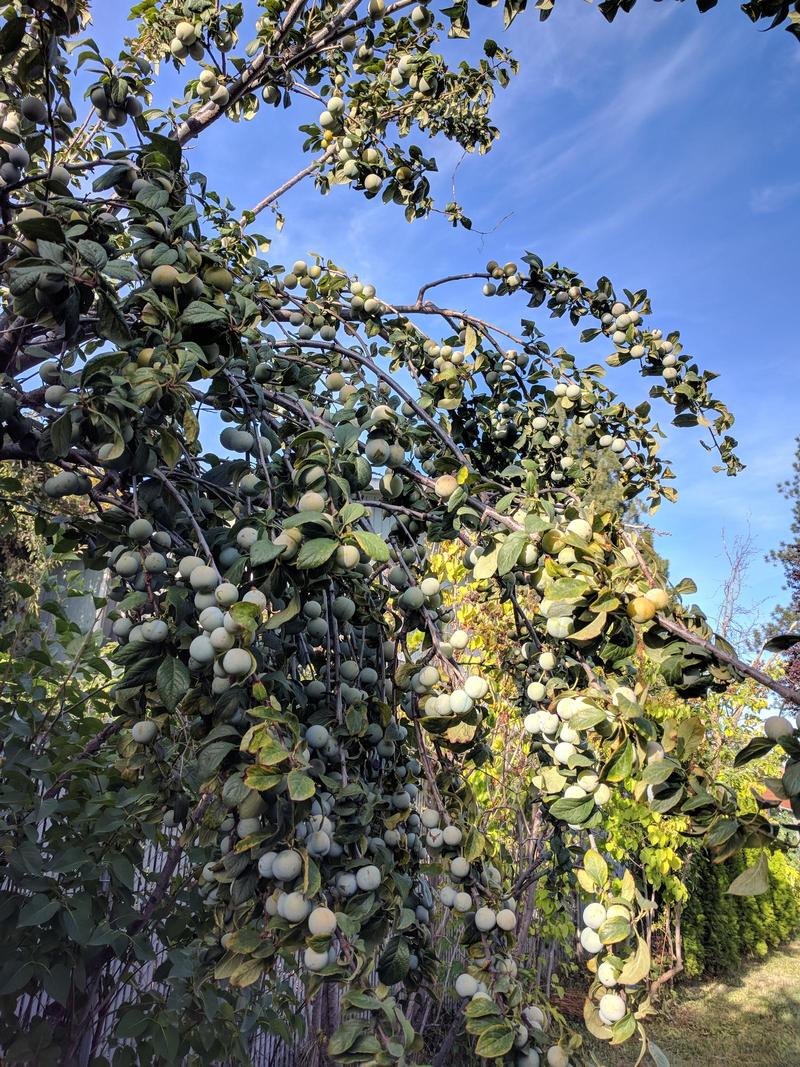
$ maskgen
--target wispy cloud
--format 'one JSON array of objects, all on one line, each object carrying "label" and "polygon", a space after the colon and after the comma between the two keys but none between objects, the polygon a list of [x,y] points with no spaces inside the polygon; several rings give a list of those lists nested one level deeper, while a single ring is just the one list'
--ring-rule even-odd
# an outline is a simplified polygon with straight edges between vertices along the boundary
[{"label": "wispy cloud", "polygon": [[766,185],[752,192],[750,202],[751,210],[757,214],[771,214],[782,210],[790,205],[794,201],[800,197],[800,181]]},{"label": "wispy cloud", "polygon": [[581,123],[559,133],[540,144],[536,153],[541,158],[549,160],[547,166],[538,172],[540,177],[549,177],[561,171],[574,160],[575,155],[590,152],[595,144],[606,141],[609,137],[627,143],[643,125],[679,97],[692,96],[696,83],[703,77],[701,65],[694,62],[700,54],[701,31],[695,31],[676,51],[657,66],[641,64],[629,71],[612,98],[599,107],[590,109]]}]

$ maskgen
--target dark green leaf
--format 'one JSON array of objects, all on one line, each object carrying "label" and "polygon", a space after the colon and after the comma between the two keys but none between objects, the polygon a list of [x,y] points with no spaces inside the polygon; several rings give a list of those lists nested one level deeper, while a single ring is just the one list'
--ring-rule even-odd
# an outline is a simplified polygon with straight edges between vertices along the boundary
[{"label": "dark green leaf", "polygon": [[363,1019],[346,1021],[336,1030],[329,1040],[327,1050],[329,1056],[336,1058],[350,1050],[358,1038],[368,1030],[368,1021]]},{"label": "dark green leaf", "polygon": [[251,563],[255,566],[263,565],[270,562],[278,557],[281,553],[283,546],[275,544],[271,540],[261,539],[252,544],[250,548],[250,557]]},{"label": "dark green leaf", "polygon": [[158,669],[156,676],[156,682],[159,694],[168,710],[173,711],[184,695],[188,692],[191,682],[188,668],[181,660],[168,654],[162,662]]},{"label": "dark green leaf", "polygon": [[27,22],[25,18],[17,16],[9,17],[0,31],[0,54],[6,55],[17,50],[22,42],[25,33]]},{"label": "dark green leaf", "polygon": [[73,426],[71,416],[69,412],[65,412],[51,423],[49,428],[51,443],[54,455],[60,458],[67,456],[71,447]]},{"label": "dark green leaf", "polygon": [[579,825],[588,820],[592,813],[594,806],[594,802],[591,796],[584,798],[559,798],[549,808],[550,814],[554,817],[570,824]]},{"label": "dark green leaf", "polygon": [[756,736],[751,739],[744,748],[738,752],[734,760],[734,767],[740,767],[754,760],[762,757],[771,751],[776,743],[774,740],[764,736]]},{"label": "dark green leaf", "polygon": [[392,985],[403,980],[408,972],[409,968],[410,952],[408,943],[404,937],[396,935],[390,939],[380,958],[377,969],[380,980],[387,985]]},{"label": "dark green leaf", "polygon": [[82,239],[77,242],[77,249],[79,254],[83,260],[98,271],[102,271],[105,267],[108,261],[108,255],[103,247],[96,242],[86,239]]},{"label": "dark green leaf", "polygon": [[205,747],[198,758],[198,773],[202,779],[209,777],[218,767],[230,752],[238,748],[236,744],[223,741],[215,741]]},{"label": "dark green leaf", "polygon": [[633,770],[635,753],[634,748],[630,740],[626,739],[605,765],[602,776],[604,780],[614,782],[621,781],[630,776]]},{"label": "dark green leaf", "polygon": [[17,928],[42,925],[50,919],[59,911],[61,906],[58,900],[54,900],[44,894],[38,894],[33,897],[21,908],[17,922]]},{"label": "dark green leaf", "polygon": [[782,778],[782,783],[787,797],[793,797],[800,794],[800,760],[791,760],[786,764]]},{"label": "dark green leaf", "polygon": [[209,304],[199,300],[195,300],[188,305],[181,315],[180,322],[181,326],[200,325],[214,323],[221,323],[227,321],[227,316],[225,312]]},{"label": "dark green leaf", "polygon": [[773,636],[764,645],[765,650],[771,652],[784,652],[800,642],[800,634],[796,633],[788,633]]}]

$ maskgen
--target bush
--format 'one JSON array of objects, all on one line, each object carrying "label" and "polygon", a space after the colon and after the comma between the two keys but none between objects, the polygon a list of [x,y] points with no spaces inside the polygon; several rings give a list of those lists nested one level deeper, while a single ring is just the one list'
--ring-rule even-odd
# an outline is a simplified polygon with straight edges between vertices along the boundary
[{"label": "bush", "polygon": [[726,890],[734,878],[755,861],[755,851],[744,851],[718,865],[712,864],[706,853],[698,853],[692,860],[687,878],[688,899],[683,911],[682,926],[684,953],[684,976],[694,979],[705,974],[724,976],[734,973],[747,958],[764,958],[770,950],[791,938],[800,928],[800,909],[797,902],[800,874],[783,852],[769,856],[770,886],[769,892],[755,896],[732,896]]}]

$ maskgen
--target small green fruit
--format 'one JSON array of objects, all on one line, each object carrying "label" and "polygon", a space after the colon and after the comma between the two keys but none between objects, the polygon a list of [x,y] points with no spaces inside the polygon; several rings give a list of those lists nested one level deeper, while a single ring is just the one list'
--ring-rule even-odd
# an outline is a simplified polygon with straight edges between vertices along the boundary
[{"label": "small green fruit", "polygon": [[178,271],[174,266],[165,264],[157,267],[151,272],[150,279],[154,289],[158,292],[166,295],[171,294],[178,283]]},{"label": "small green fruit", "polygon": [[156,723],[151,720],[142,720],[134,724],[131,729],[131,735],[133,740],[138,744],[146,745],[152,743],[155,739],[158,733],[158,728]]}]

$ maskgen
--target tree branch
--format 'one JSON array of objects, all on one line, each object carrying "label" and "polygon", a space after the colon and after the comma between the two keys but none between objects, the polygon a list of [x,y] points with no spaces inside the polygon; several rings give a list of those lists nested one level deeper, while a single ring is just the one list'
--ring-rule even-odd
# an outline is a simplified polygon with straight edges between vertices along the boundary
[{"label": "tree branch", "polygon": [[[720,648],[712,641],[699,635],[684,624],[672,618],[660,614],[655,617],[662,628],[688,642],[696,645],[711,655],[715,660],[731,667],[739,673],[751,678],[778,694],[789,703],[800,706],[800,691],[772,677],[757,667],[746,662],[739,657]],[[653,585],[659,584],[635,541],[623,532],[622,539],[634,552],[645,578]]]},{"label": "tree branch", "polygon": [[273,203],[281,196],[305,178],[321,167],[336,151],[332,144],[319,156],[308,165],[260,201],[252,208],[245,212],[240,222],[242,229],[249,225],[258,214]]},{"label": "tree branch", "polygon": [[[222,107],[210,102],[202,107],[179,126],[175,135],[179,144],[184,145],[214,123],[244,96],[259,87],[261,77],[268,71],[271,62],[278,57],[265,49],[257,56],[228,87],[229,101]],[[287,70],[326,45],[331,43],[345,32],[341,28],[343,23],[357,7],[360,0],[345,0],[334,18],[311,38],[307,46],[293,54],[281,57],[281,66]],[[290,26],[289,15],[294,20],[304,5],[304,0],[296,0],[289,10],[276,39],[279,45],[288,32]],[[404,5],[412,0],[403,0]]]},{"label": "tree branch", "polygon": [[[89,742],[76,758],[76,763],[97,752],[108,739],[120,731],[125,724],[125,720],[121,717],[110,723]],[[56,796],[65,783],[72,777],[72,771],[65,771],[60,775],[49,789],[43,795],[44,799],[49,799]]]}]

